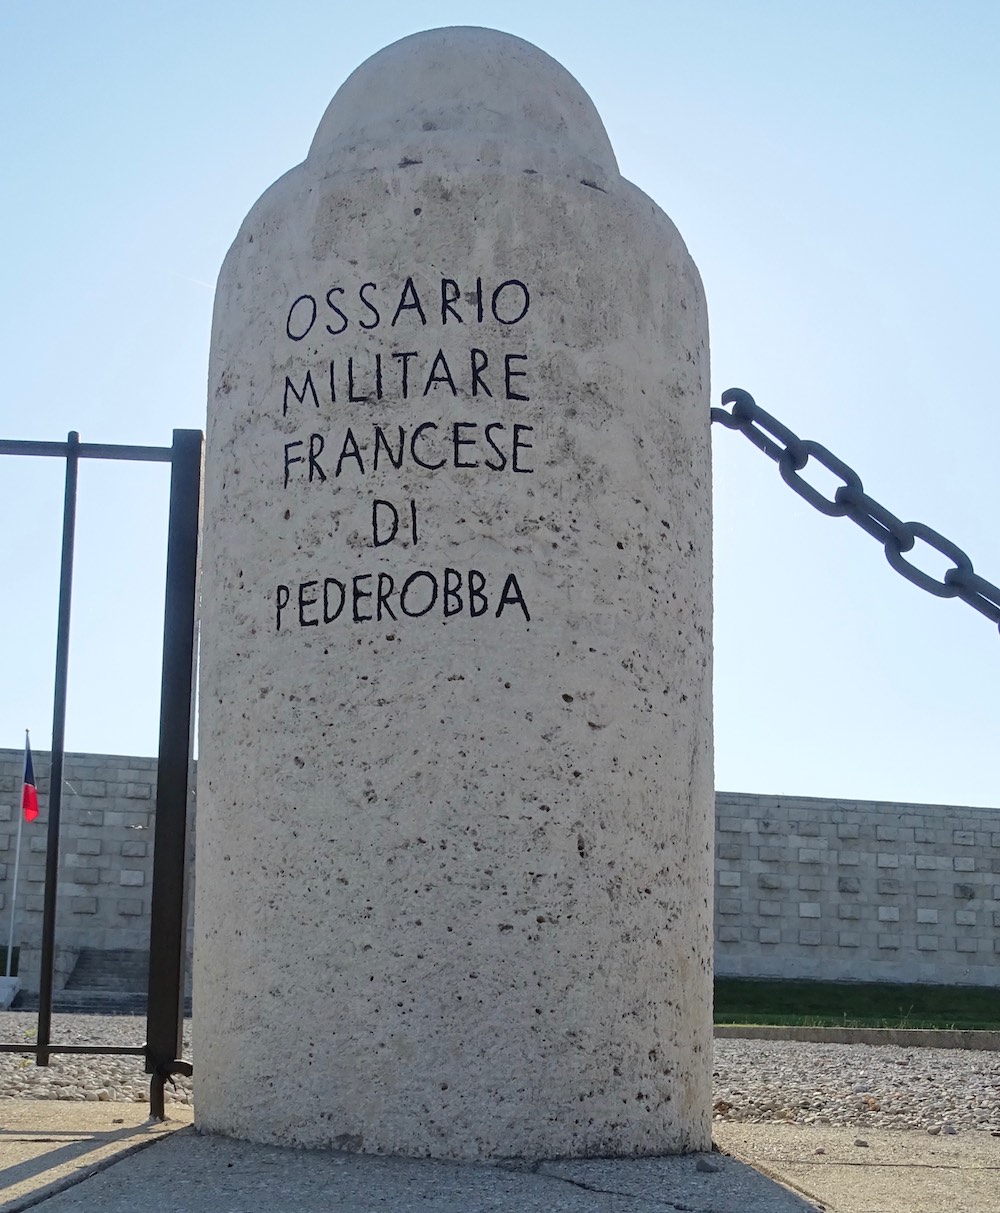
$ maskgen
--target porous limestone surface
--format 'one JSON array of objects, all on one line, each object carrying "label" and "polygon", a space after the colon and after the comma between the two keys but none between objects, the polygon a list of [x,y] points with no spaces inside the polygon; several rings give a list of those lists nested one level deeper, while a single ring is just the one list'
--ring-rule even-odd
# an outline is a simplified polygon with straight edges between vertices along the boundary
[{"label": "porous limestone surface", "polygon": [[710,487],[707,317],[699,276],[676,229],[651,200],[622,178],[595,107],[566,70],[528,43],[490,30],[448,28],[410,37],[363,63],[333,99],[306,160],[267,191],[244,222],[219,277],[211,358],[205,516],[195,986],[198,1126],[262,1142],[453,1158],[631,1155],[708,1149],[711,1129],[711,848]]}]

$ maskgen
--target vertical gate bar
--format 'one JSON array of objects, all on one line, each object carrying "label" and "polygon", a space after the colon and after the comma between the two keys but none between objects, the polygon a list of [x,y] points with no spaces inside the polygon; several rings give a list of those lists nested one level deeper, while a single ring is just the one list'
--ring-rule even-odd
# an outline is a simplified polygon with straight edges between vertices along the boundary
[{"label": "vertical gate bar", "polygon": [[56,650],[47,837],[44,892],[36,1064],[43,1066],[49,1065],[53,985],[54,950],[60,822],[64,759],[66,702],[78,469],[79,433],[71,430],[67,439],[61,565]]},{"label": "vertical gate bar", "polygon": [[201,492],[203,434],[197,430],[174,430],[168,528],[160,723],[151,902],[146,1051],[146,1072],[154,1075],[150,1089],[151,1115],[163,1119],[163,1080],[182,1048],[186,909],[187,819],[193,724],[196,598]]}]

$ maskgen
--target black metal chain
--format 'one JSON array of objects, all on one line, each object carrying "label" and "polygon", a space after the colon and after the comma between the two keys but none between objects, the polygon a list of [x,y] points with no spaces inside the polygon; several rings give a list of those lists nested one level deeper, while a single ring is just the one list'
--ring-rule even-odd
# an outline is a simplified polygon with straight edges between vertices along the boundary
[{"label": "black metal chain", "polygon": [[[797,493],[824,515],[849,518],[882,544],[889,564],[906,579],[935,596],[960,599],[1000,626],[1000,588],[976,574],[969,556],[952,542],[921,522],[904,522],[865,493],[858,473],[818,443],[801,438],[757,405],[751,395],[742,389],[728,389],[721,396],[722,405],[732,405],[731,411],[713,406],[710,420],[740,432],[777,464],[782,478]],[[940,581],[904,558],[903,553],[910,551],[918,539],[954,563]],[[812,458],[843,482],[830,500],[798,474]]]}]

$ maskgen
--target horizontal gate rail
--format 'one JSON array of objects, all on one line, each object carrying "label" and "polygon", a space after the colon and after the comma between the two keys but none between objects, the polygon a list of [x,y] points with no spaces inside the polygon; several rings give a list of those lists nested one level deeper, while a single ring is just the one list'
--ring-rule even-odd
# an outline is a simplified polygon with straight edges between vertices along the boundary
[{"label": "horizontal gate rail", "polygon": [[[113,1055],[132,1055],[145,1057],[147,1050],[146,1045],[136,1046],[109,1046],[63,1045],[50,1043],[45,1047],[49,1054]],[[0,1053],[16,1053],[37,1055],[39,1051],[37,1045],[17,1044],[0,1044]]]},{"label": "horizontal gate rail", "polygon": [[[174,456],[173,447],[137,446],[80,443],[20,440],[0,440],[0,454],[29,456],[66,457],[72,446],[78,458],[149,462],[172,462]],[[186,431],[196,433],[201,431]]]}]

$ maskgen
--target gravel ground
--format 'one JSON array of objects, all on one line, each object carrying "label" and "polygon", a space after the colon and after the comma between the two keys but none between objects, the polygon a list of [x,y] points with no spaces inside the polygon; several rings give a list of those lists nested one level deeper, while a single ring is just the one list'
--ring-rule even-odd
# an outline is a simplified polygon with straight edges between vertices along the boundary
[{"label": "gravel ground", "polygon": [[930,1134],[980,1130],[1000,1136],[1000,1052],[914,1048],[881,1045],[850,1045],[728,1039],[715,1041],[713,1102],[716,1121],[758,1123],[779,1121],[864,1128],[926,1129]]},{"label": "gravel ground", "polygon": [[[148,1102],[150,1077],[144,1073],[143,1058],[134,1056],[52,1055],[49,1067],[38,1067],[31,1056],[0,1052],[0,1097],[9,1096],[31,1099],[53,1099],[85,1101]],[[140,1046],[145,1042],[145,1016],[109,1015],[53,1014],[51,1036],[53,1044]],[[0,1040],[4,1043],[35,1042],[37,1021],[36,1012],[0,1012]],[[166,1085],[166,1102],[191,1104],[191,1078],[176,1076],[176,1089]],[[191,1020],[186,1019],[184,1029],[184,1058],[191,1059]]]},{"label": "gravel ground", "polygon": [[[715,1120],[752,1123],[779,1122],[871,1128],[924,1129],[933,1134],[978,1130],[1000,1135],[1000,1052],[727,1039],[715,1041],[713,1104]],[[30,1057],[0,1053],[0,1097],[146,1102],[149,1082],[139,1057],[54,1056],[49,1068],[37,1068]],[[141,1016],[53,1015],[53,1043],[138,1045],[144,1041],[145,1021]],[[36,1019],[32,1013],[0,1012],[0,1037],[4,1042],[33,1041]],[[179,1077],[176,1091],[167,1086],[167,1102],[191,1103],[191,1080]],[[190,1020],[186,1020],[184,1057],[190,1058]]]}]

